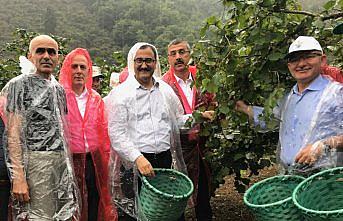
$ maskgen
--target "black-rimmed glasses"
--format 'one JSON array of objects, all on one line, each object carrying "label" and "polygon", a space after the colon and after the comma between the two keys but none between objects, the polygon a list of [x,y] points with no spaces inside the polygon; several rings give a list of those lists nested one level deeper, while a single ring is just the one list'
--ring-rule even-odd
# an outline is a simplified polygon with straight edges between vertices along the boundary
[{"label": "black-rimmed glasses", "polygon": [[138,58],[134,59],[135,64],[138,65],[142,65],[144,63],[148,65],[150,65],[154,63],[155,61],[155,59],[151,58]]},{"label": "black-rimmed glasses", "polygon": [[308,59],[312,59],[319,56],[323,56],[322,55],[321,53],[299,53],[301,54],[297,54],[290,56],[291,57],[287,58],[287,62],[290,63],[294,63],[298,62],[302,59],[306,60]]}]

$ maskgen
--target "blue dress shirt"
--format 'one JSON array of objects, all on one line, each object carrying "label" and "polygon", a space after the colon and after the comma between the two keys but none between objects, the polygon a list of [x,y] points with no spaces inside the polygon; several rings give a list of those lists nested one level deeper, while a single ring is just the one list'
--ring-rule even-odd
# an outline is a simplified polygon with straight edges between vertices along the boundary
[{"label": "blue dress shirt", "polygon": [[[301,93],[299,92],[297,83],[293,88],[290,93],[282,102],[281,108],[274,108],[275,116],[280,119],[280,128],[279,141],[281,146],[280,153],[280,158],[283,163],[287,165],[293,164],[295,158],[300,149],[304,147],[307,144],[312,144],[316,141],[327,137],[337,135],[337,131],[341,129],[342,111],[342,97],[340,96],[332,95],[322,98],[323,92],[331,81],[320,75]],[[262,113],[263,108],[254,106],[254,119],[255,125],[260,125],[263,127],[263,122],[260,121],[258,116]],[[329,92],[334,94],[338,91],[336,90]],[[341,89],[341,85],[334,88],[337,89]],[[318,114],[315,120],[316,113]]]}]

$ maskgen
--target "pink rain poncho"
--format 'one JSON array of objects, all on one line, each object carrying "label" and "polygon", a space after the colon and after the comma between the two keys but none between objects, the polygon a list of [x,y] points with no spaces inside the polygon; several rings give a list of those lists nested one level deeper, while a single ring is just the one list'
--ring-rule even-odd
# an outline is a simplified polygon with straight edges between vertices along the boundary
[{"label": "pink rain poncho", "polygon": [[[110,143],[107,130],[107,121],[104,110],[104,103],[98,93],[92,89],[92,62],[86,49],[78,48],[67,55],[63,63],[60,75],[60,81],[66,92],[68,112],[67,118],[69,135],[69,145],[73,156],[74,168],[82,198],[82,209],[81,220],[88,220],[87,216],[88,212],[86,184],[85,177],[85,170],[86,154],[90,151],[94,165],[96,176],[97,189],[100,197],[98,211],[98,220],[117,220],[117,215],[116,210],[111,202],[108,187],[108,166],[110,150]],[[86,81],[86,87],[88,95],[84,117],[81,116],[76,99],[76,96],[72,89],[72,70],[71,66],[73,58],[78,55],[83,55],[88,61],[89,72]]]},{"label": "pink rain poncho", "polygon": [[331,66],[327,65],[326,65],[321,68],[322,69],[322,73],[323,75],[331,77],[333,80],[338,82],[343,83],[343,74],[342,70],[336,67]]}]

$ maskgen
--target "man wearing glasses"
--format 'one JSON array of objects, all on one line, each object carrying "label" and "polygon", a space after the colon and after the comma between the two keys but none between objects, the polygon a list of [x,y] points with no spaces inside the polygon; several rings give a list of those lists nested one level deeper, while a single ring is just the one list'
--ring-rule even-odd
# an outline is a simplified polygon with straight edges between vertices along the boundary
[{"label": "man wearing glasses", "polygon": [[20,65],[22,69],[22,74],[12,80],[7,84],[2,92],[7,99],[6,112],[7,123],[5,149],[7,156],[7,164],[10,174],[12,185],[13,208],[16,220],[66,220],[77,219],[78,203],[75,197],[77,193],[75,188],[76,184],[73,176],[71,162],[68,152],[63,124],[67,110],[65,93],[63,89],[54,78],[53,72],[58,62],[58,45],[56,41],[47,35],[41,35],[32,39],[29,46],[28,60],[22,56]]},{"label": "man wearing glasses", "polygon": [[[343,108],[342,87],[341,85],[326,78],[321,75],[321,65],[326,62],[326,58],[318,41],[312,37],[304,36],[300,36],[289,46],[289,52],[286,57],[289,70],[296,82],[296,84],[274,110],[274,116],[280,120],[279,133],[279,143],[280,147],[279,151],[281,164],[290,173],[298,169],[302,172],[306,172],[315,169],[335,166],[337,162],[336,158],[332,156],[332,150],[341,146],[342,142],[337,136],[343,133],[341,125],[343,118]],[[258,116],[262,114],[263,108],[254,106],[255,107],[248,106],[242,101],[237,101],[236,106],[236,110],[246,113],[250,118],[254,120],[255,125],[264,126]]]},{"label": "man wearing glasses", "polygon": [[[163,80],[170,85],[182,104],[185,117],[191,117],[193,112],[199,108],[204,108],[207,110],[212,103],[213,95],[203,96],[193,83],[196,79],[196,67],[188,65],[191,58],[190,51],[191,53],[190,44],[186,41],[175,39],[168,46],[168,60],[170,68],[167,73],[163,76]],[[205,161],[203,151],[205,142],[199,138],[198,134],[200,125],[196,124],[193,128],[185,128],[181,130],[181,143],[184,159],[187,166],[188,173],[193,182],[195,189],[192,199],[192,203],[195,208],[196,216],[198,221],[207,220],[212,220],[212,212],[210,204],[210,193],[209,189],[210,179],[210,172],[208,165]],[[214,111],[205,111],[201,113],[203,118],[210,120],[213,118]]]},{"label": "man wearing glasses", "polygon": [[[112,174],[119,174],[120,179],[115,177],[111,187],[121,187],[120,191],[113,191],[115,202],[125,213],[139,220],[136,202],[139,187],[139,183],[137,179],[138,171],[141,175],[152,177],[155,175],[153,168],[175,168],[185,173],[186,169],[182,156],[178,132],[178,125],[183,123],[183,112],[181,104],[171,88],[165,83],[159,79],[161,72],[158,55],[155,47],[147,43],[137,43],[130,50],[128,56],[128,71],[129,75],[126,81],[114,89],[110,94],[106,108],[108,112],[109,124],[109,134],[111,141],[111,145],[120,157],[121,164],[116,164],[117,160],[113,160],[114,169],[117,173],[112,172]],[[125,220],[131,220],[128,216]]]}]

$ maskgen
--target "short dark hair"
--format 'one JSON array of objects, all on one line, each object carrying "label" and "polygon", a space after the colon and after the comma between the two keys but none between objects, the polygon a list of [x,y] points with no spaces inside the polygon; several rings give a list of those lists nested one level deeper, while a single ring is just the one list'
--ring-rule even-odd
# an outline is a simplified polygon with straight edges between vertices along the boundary
[{"label": "short dark hair", "polygon": [[168,45],[168,49],[173,45],[177,45],[183,43],[185,43],[189,51],[190,50],[191,50],[189,43],[187,41],[180,39],[175,39],[171,41]]},{"label": "short dark hair", "polygon": [[154,47],[150,45],[143,45],[138,49],[142,49],[151,48],[154,54],[155,61],[157,58],[157,53]]}]

